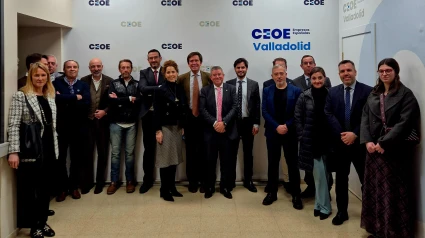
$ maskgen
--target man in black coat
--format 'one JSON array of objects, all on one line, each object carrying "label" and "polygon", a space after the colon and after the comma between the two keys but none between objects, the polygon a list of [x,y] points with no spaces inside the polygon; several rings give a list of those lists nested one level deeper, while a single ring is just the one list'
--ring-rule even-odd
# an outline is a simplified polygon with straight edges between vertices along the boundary
[{"label": "man in black coat", "polygon": [[341,225],[344,221],[348,220],[348,179],[351,163],[353,163],[359,176],[360,182],[363,183],[365,160],[365,146],[359,144],[360,127],[363,108],[372,89],[371,87],[357,81],[356,80],[357,71],[353,62],[348,60],[343,60],[338,65],[340,79],[341,77],[342,84],[331,88],[326,99],[325,112],[331,131],[331,146],[335,152],[335,156],[337,160],[333,162],[336,169],[336,199],[338,210],[337,214],[331,222],[335,225]]},{"label": "man in black coat", "polygon": [[234,183],[232,171],[235,158],[234,153],[234,148],[237,141],[238,134],[236,126],[237,106],[236,88],[230,84],[223,83],[224,75],[222,68],[218,66],[211,67],[211,79],[213,83],[201,89],[200,100],[200,114],[205,122],[204,133],[204,139],[207,155],[207,176],[205,188],[205,198],[211,198],[215,190],[217,157],[220,155],[220,168],[221,172],[220,191],[226,198],[231,199],[232,197],[231,190]]}]

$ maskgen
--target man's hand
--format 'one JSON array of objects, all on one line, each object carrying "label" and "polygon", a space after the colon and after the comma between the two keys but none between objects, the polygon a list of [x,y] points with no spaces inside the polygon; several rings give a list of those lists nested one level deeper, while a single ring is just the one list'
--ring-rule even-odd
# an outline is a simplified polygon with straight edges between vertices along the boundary
[{"label": "man's hand", "polygon": [[379,144],[378,142],[375,147],[375,151],[376,151],[381,154],[383,154],[385,151]]},{"label": "man's hand", "polygon": [[255,126],[253,126],[252,133],[255,137],[256,133],[257,135],[259,131],[259,128]]},{"label": "man's hand", "polygon": [[217,131],[219,133],[224,133],[225,131],[225,129],[224,122],[217,122],[214,127],[215,131]]},{"label": "man's hand", "polygon": [[342,132],[341,135],[341,140],[342,140],[344,144],[349,145],[353,144],[357,137],[357,135],[352,132]]},{"label": "man's hand", "polygon": [[10,154],[9,155],[8,160],[10,167],[14,169],[18,169],[19,163],[19,158],[18,153],[12,153]]},{"label": "man's hand", "polygon": [[59,91],[56,91],[56,94],[60,95]]},{"label": "man's hand", "polygon": [[133,97],[131,97],[131,102],[134,103],[135,103],[136,97],[131,96]]},{"label": "man's hand", "polygon": [[367,144],[366,142],[366,147],[368,152],[372,154],[373,153],[376,151],[376,145],[372,142],[368,142]]},{"label": "man's hand", "polygon": [[277,133],[283,135],[287,133],[288,131],[287,127],[285,126],[287,125],[279,125],[276,129]]},{"label": "man's hand", "polygon": [[77,100],[81,100],[82,99],[82,95],[78,94],[76,94],[77,98]]},{"label": "man's hand", "polygon": [[112,98],[117,98],[117,96],[113,91],[110,95],[109,93],[109,97]]},{"label": "man's hand", "polygon": [[103,110],[96,110],[94,114],[94,116],[98,119],[100,119],[106,115],[106,112]]},{"label": "man's hand", "polygon": [[160,130],[156,132],[156,139],[157,143],[159,143],[161,145],[163,141],[163,134],[161,130]]}]

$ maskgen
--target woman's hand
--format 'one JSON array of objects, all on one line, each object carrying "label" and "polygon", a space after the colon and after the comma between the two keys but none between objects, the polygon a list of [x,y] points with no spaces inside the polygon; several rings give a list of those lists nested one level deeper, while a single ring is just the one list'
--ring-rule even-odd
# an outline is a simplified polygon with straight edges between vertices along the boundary
[{"label": "woman's hand", "polygon": [[385,151],[379,144],[378,142],[375,147],[375,151],[376,151],[381,154],[383,154]]},{"label": "woman's hand", "polygon": [[161,130],[160,130],[156,132],[156,139],[157,143],[162,144],[163,140],[163,134]]},{"label": "woman's hand", "polygon": [[375,149],[376,145],[372,142],[368,142],[367,144],[366,142],[366,147],[368,152],[371,153],[371,154],[375,152]]},{"label": "woman's hand", "polygon": [[12,153],[10,154],[9,155],[8,160],[10,167],[14,169],[18,169],[19,163],[19,158],[18,153]]}]

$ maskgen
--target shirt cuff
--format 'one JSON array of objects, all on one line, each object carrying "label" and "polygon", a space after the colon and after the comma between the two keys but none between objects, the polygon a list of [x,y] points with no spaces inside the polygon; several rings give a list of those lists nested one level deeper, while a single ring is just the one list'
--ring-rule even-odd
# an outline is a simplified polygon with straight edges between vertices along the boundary
[{"label": "shirt cuff", "polygon": [[129,96],[130,103],[132,100],[132,96]]},{"label": "shirt cuff", "polygon": [[215,121],[213,125],[214,128],[217,123],[217,121]]},{"label": "shirt cuff", "polygon": [[254,124],[253,127],[258,128],[259,128],[259,125],[258,124]]}]

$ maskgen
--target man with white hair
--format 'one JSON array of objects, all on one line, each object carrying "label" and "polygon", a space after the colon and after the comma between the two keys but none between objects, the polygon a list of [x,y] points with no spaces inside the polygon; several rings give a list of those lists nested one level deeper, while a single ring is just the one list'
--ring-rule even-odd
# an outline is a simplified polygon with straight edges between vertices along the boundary
[{"label": "man with white hair", "polygon": [[57,66],[57,60],[55,56],[53,55],[47,55],[48,67],[50,75],[51,82],[52,81],[53,81],[58,77],[63,76],[63,73],[61,72],[56,72]]}]

